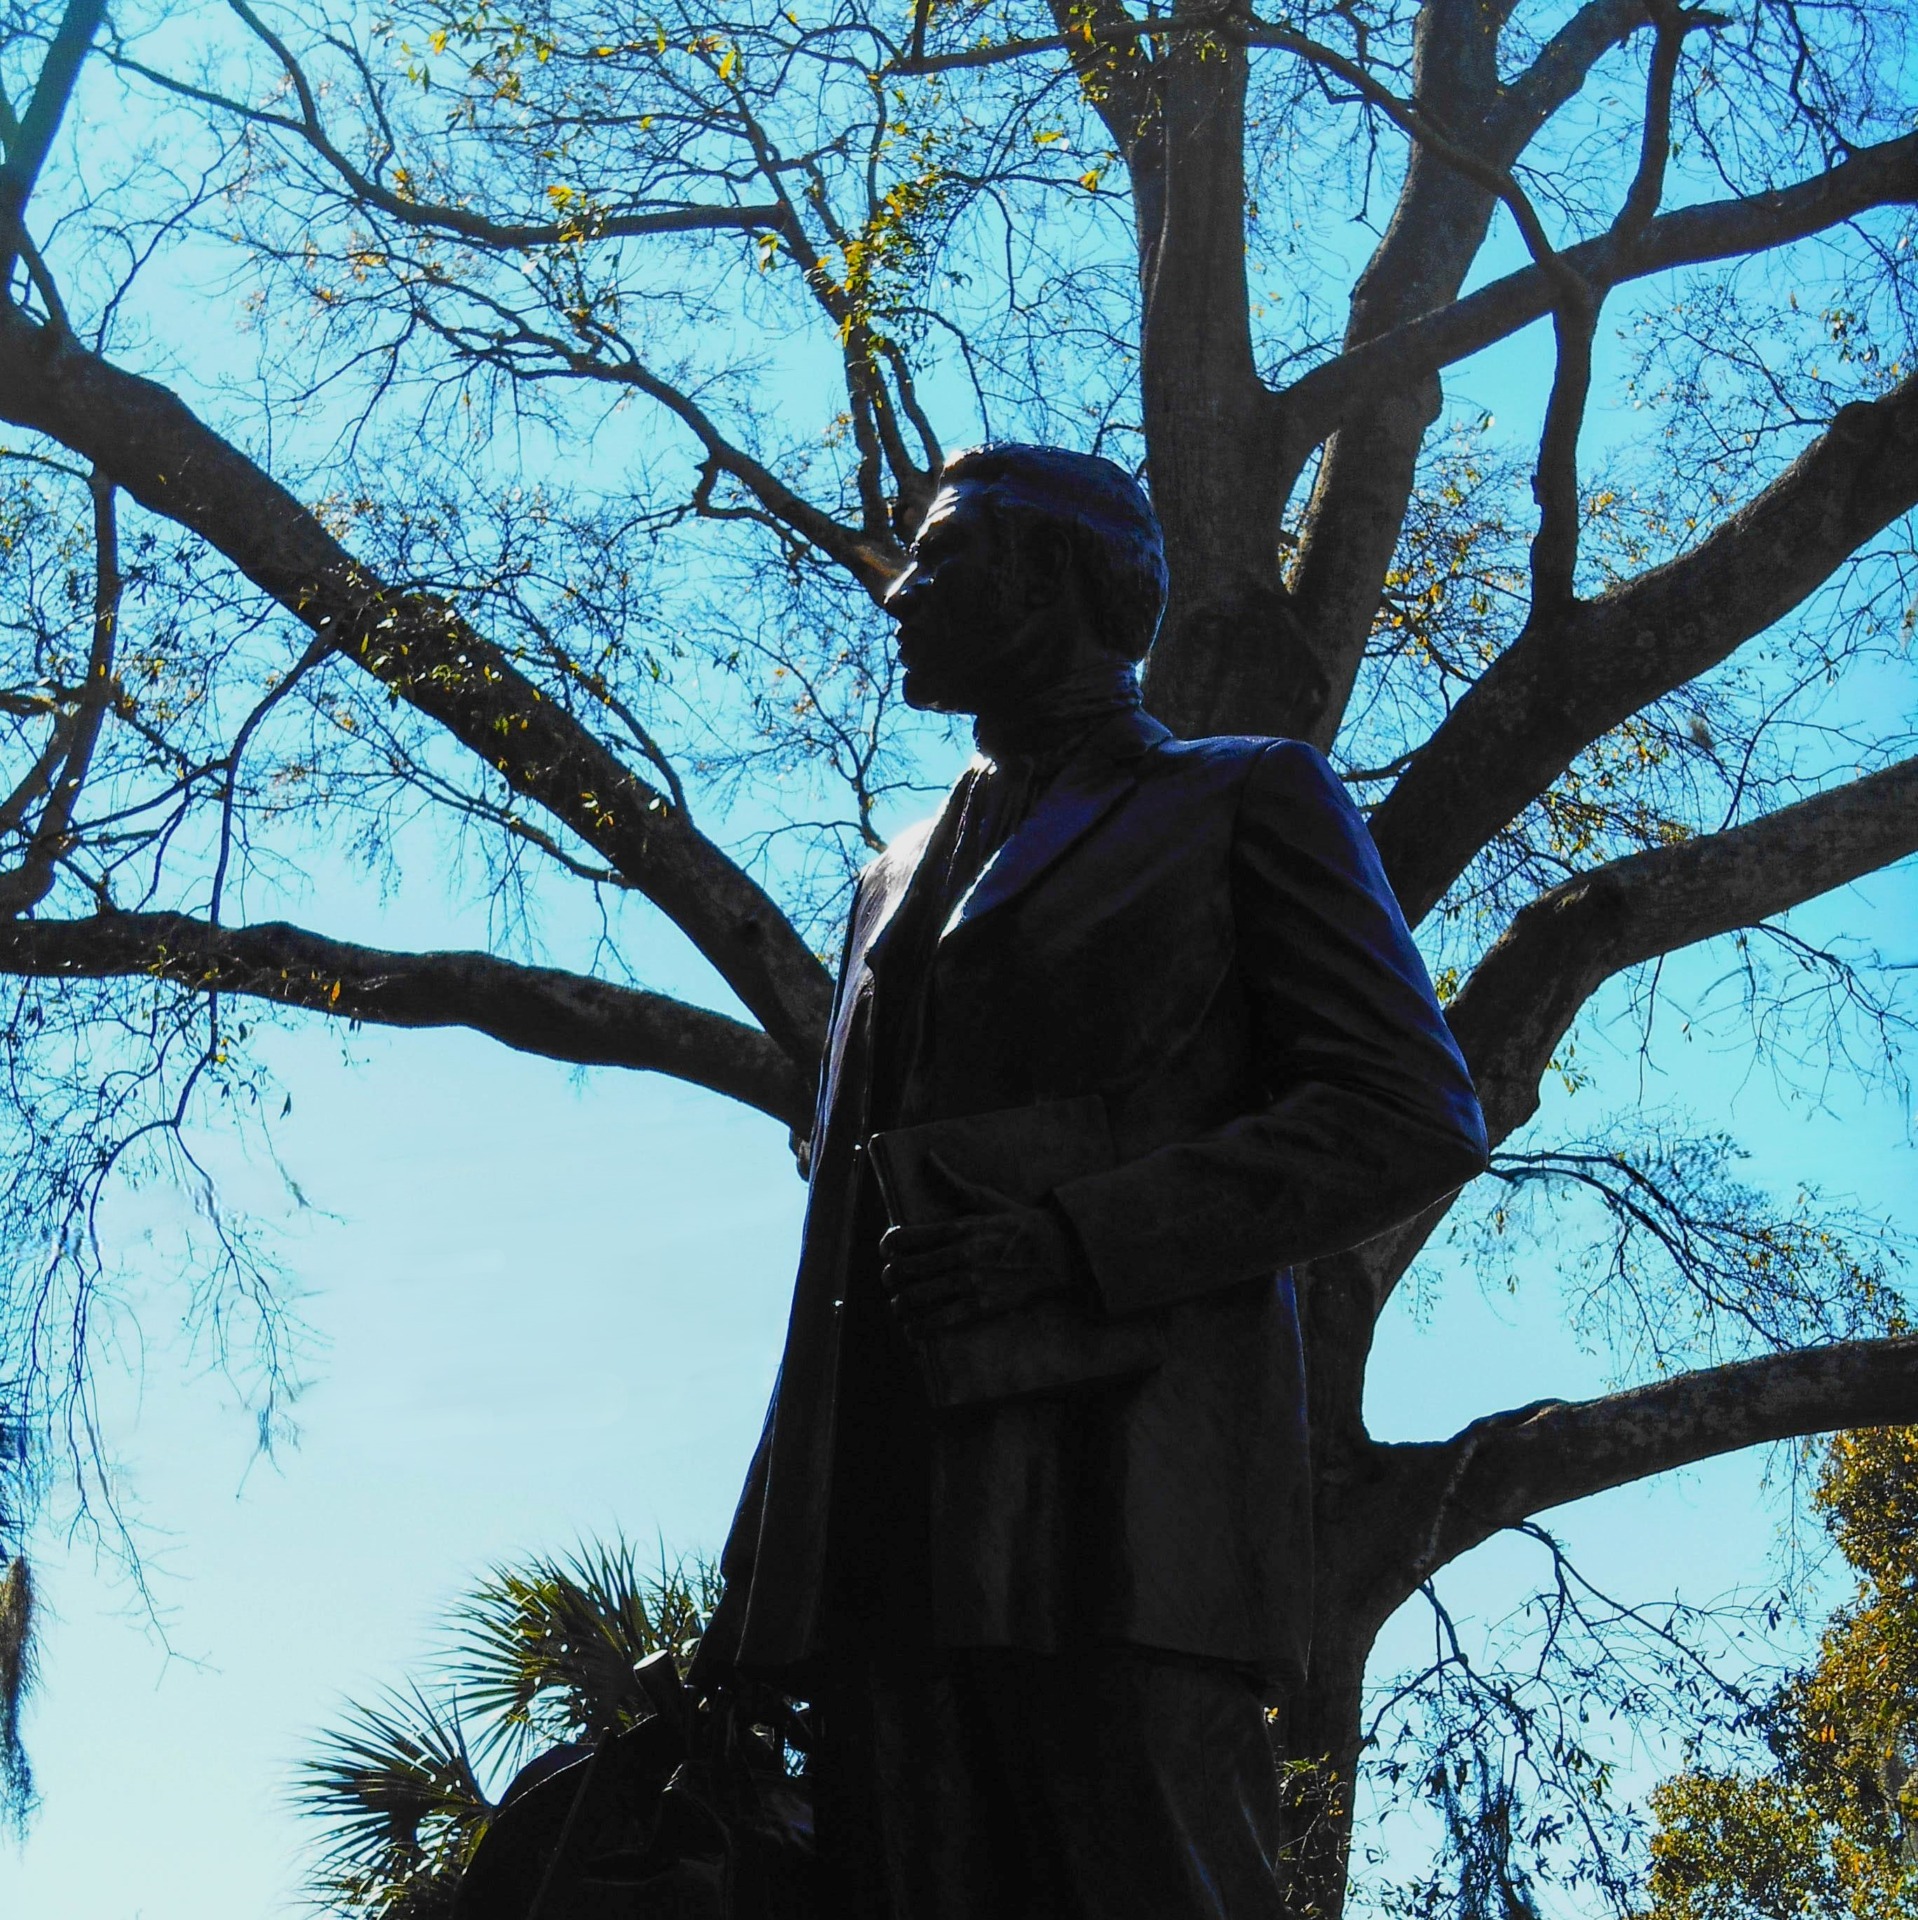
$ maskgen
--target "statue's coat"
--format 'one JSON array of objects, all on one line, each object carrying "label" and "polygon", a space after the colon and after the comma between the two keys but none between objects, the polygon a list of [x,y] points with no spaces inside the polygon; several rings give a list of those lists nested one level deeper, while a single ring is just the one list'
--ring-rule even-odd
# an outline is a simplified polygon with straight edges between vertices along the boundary
[{"label": "statue's coat", "polygon": [[[1104,1096],[1120,1164],[1059,1189],[1108,1312],[1160,1314],[1167,1358],[1144,1380],[1056,1397],[1005,1401],[937,1416],[931,1431],[931,1627],[936,1644],[1051,1649],[1066,1643],[1133,1644],[1229,1662],[1284,1681],[1302,1670],[1311,1597],[1311,1505],[1304,1375],[1290,1264],[1356,1243],[1409,1216],[1482,1170],[1486,1141],[1472,1087],[1361,820],[1320,754],[1296,741],[1227,738],[1183,742],[1131,711],[1086,740],[945,922],[932,967],[931,1055],[919,1076],[925,1119],[979,1113],[1094,1092]],[[836,1414],[849,1381],[838,1364],[871,1079],[875,982],[889,991],[887,933],[928,838],[930,823],[899,839],[864,872],[853,907],[822,1080],[800,1267],[782,1369],[723,1562],[729,1588],[712,1649],[749,1670],[793,1680],[819,1650]]]}]

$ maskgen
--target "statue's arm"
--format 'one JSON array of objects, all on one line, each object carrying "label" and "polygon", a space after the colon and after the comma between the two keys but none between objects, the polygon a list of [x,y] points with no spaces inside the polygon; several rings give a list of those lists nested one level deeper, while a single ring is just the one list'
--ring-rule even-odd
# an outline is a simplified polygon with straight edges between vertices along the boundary
[{"label": "statue's arm", "polygon": [[1476,1097],[1364,824],[1321,754],[1286,740],[1261,752],[1243,787],[1231,861],[1239,967],[1252,1009],[1267,1104],[1214,1131],[1057,1190],[1109,1311],[1123,1312],[1164,1303],[1357,1244],[1400,1222],[1483,1170],[1486,1136]]}]

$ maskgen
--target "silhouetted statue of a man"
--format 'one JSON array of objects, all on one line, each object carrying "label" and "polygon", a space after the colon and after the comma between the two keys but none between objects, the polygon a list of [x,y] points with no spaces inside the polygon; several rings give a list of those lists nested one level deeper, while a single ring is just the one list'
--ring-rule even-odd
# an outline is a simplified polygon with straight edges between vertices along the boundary
[{"label": "silhouetted statue of a man", "polygon": [[1263,1707],[1303,1674],[1313,1578],[1304,1371],[1290,1266],[1377,1235],[1480,1171],[1486,1142],[1471,1085],[1359,817],[1317,751],[1286,739],[1175,739],[1141,710],[1135,674],[1163,611],[1167,574],[1155,515],[1139,487],[1111,462],[1055,449],[1003,444],[951,459],[889,599],[910,704],[975,716],[978,753],[934,821],[901,837],[863,873],[851,916],[815,1126],[810,1201],[784,1363],[724,1560],[728,1588],[706,1652],[812,1699],[819,1727],[813,1773],[832,1920],[1247,1920],[1272,1912],[1277,1780]]}]

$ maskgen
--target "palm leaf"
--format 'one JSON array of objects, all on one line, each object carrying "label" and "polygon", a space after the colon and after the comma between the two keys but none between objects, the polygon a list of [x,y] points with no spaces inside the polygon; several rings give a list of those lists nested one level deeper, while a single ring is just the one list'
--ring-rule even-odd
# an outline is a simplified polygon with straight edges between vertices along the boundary
[{"label": "palm leaf", "polygon": [[519,1745],[576,1738],[624,1728],[652,1709],[634,1673],[639,1664],[654,1653],[669,1651],[684,1670],[717,1595],[717,1576],[709,1567],[674,1565],[643,1575],[631,1546],[617,1539],[562,1559],[539,1559],[520,1569],[497,1569],[461,1611],[450,1675],[470,1709],[491,1719],[501,1739]]},{"label": "palm leaf", "polygon": [[295,1803],[326,1830],[317,1850],[313,1886],[322,1903],[341,1913],[381,1915],[381,1920],[422,1920],[450,1909],[452,1892],[494,1809],[482,1788],[457,1713],[443,1714],[416,1689],[371,1706],[354,1705],[344,1726],[324,1736],[317,1753],[301,1765]]},{"label": "palm leaf", "polygon": [[495,1810],[483,1784],[535,1750],[628,1727],[654,1709],[635,1671],[650,1656],[669,1651],[683,1673],[721,1588],[717,1570],[703,1563],[667,1565],[643,1575],[632,1548],[616,1541],[494,1572],[454,1616],[455,1633],[430,1696],[416,1688],[349,1711],[348,1717],[301,1766],[295,1805],[322,1828],[310,1886],[320,1905],[335,1912],[384,1920],[439,1920],[449,1914],[459,1879]]}]

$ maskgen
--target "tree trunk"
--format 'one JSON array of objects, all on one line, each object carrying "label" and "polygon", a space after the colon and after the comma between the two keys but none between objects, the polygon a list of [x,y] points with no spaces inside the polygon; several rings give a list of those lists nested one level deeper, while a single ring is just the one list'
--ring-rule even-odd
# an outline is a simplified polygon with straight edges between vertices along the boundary
[{"label": "tree trunk", "polygon": [[[1278,566],[1278,536],[1283,499],[1264,429],[1271,398],[1255,372],[1245,269],[1244,117],[1248,64],[1246,49],[1194,32],[1173,36],[1156,67],[1162,134],[1158,231],[1140,230],[1143,295],[1141,382],[1153,499],[1163,526],[1171,580],[1170,603],[1148,674],[1148,703],[1173,730],[1188,735],[1213,729],[1220,714],[1230,713],[1238,730],[1259,731],[1282,709],[1305,656],[1292,640]],[[1192,13],[1188,0],[1174,14]]]},{"label": "tree trunk", "polygon": [[1298,1694],[1281,1708],[1282,1821],[1279,1911],[1289,1920],[1338,1920],[1344,1909],[1353,1812],[1353,1789],[1361,1740],[1361,1698],[1372,1630],[1324,1621],[1314,1643],[1308,1677]]},{"label": "tree trunk", "polygon": [[[1329,748],[1344,714],[1406,515],[1426,434],[1441,412],[1441,383],[1434,377],[1389,388],[1345,420],[1326,448],[1302,532],[1299,562],[1290,585],[1302,635],[1313,663],[1283,730]],[[1494,203],[1491,195],[1423,146],[1414,145],[1392,221],[1353,292],[1345,343],[1348,350],[1452,299],[1484,241]],[[1501,8],[1467,0],[1449,0],[1422,10],[1415,45],[1415,95],[1436,106],[1476,146],[1490,145],[1485,123],[1498,93],[1496,51]]]}]

